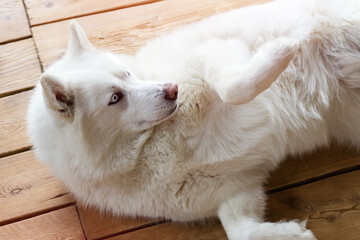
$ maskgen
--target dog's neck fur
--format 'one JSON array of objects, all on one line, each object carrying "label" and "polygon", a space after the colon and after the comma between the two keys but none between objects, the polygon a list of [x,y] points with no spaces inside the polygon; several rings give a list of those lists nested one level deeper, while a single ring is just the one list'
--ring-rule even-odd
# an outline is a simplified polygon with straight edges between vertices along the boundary
[{"label": "dog's neck fur", "polygon": [[[113,175],[120,175],[126,178],[130,175],[134,174],[133,171],[154,171],[151,168],[152,163],[155,159],[159,159],[159,155],[169,155],[169,166],[177,161],[182,163],[192,158],[191,155],[198,143],[187,143],[186,141],[193,136],[197,136],[207,111],[214,99],[215,95],[206,83],[200,79],[192,79],[192,81],[180,83],[181,93],[179,101],[179,109],[174,117],[154,127],[144,131],[136,133],[132,133],[124,131],[118,131],[108,132],[106,141],[95,138],[97,130],[89,120],[86,113],[77,113],[82,115],[71,125],[72,131],[77,131],[77,141],[83,147],[72,150],[78,159],[83,159],[80,166],[73,167],[86,179],[99,180],[113,177]],[[71,140],[64,140],[68,137],[63,133],[64,141],[71,144]],[[178,152],[185,153],[177,156],[170,157],[173,154]],[[76,163],[80,161],[69,161],[69,164]],[[185,146],[185,149],[179,149],[179,146]],[[164,148],[164,144],[169,146]],[[154,152],[154,148],[159,150]],[[109,164],[113,166],[109,169]],[[157,145],[162,146],[157,148]]]}]

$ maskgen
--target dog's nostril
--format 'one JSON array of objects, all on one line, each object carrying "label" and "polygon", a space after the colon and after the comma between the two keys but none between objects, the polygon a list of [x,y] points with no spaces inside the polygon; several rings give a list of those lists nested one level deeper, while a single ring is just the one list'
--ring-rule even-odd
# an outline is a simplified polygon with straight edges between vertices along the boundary
[{"label": "dog's nostril", "polygon": [[170,84],[166,86],[164,90],[165,92],[165,99],[170,100],[175,100],[177,99],[178,91],[178,85],[173,83],[170,83]]}]

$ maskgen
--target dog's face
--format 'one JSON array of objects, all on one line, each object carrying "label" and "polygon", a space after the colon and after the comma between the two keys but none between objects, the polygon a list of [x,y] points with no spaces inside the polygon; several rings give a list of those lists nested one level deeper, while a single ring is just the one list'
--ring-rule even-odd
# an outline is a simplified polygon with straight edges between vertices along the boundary
[{"label": "dog's face", "polygon": [[177,110],[177,84],[159,83],[139,80],[126,66],[124,62],[125,57],[94,49],[88,41],[80,26],[73,22],[71,26],[71,35],[68,50],[64,57],[48,69],[41,77],[41,81],[46,103],[50,110],[54,112],[54,116],[64,120],[67,124],[80,123],[82,128],[88,128],[98,129],[95,131],[109,130],[125,132],[139,132],[152,127],[170,117]]}]

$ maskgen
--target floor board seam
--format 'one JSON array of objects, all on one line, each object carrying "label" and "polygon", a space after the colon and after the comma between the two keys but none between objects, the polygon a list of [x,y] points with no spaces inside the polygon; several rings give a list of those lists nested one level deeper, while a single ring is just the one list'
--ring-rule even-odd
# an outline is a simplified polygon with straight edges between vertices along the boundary
[{"label": "floor board seam", "polygon": [[19,222],[36,217],[49,213],[55,211],[68,207],[76,205],[75,204],[75,202],[72,202],[68,203],[60,205],[50,208],[27,214],[27,215],[20,216],[0,222],[0,228],[7,225]]},{"label": "floor board seam", "polygon": [[26,146],[24,147],[10,151],[2,153],[0,153],[0,159],[3,158],[18,154],[28,151],[32,150],[32,146]]},{"label": "floor board seam", "polygon": [[31,90],[35,87],[33,86],[29,87],[20,88],[15,90],[13,90],[9,91],[5,93],[0,94],[0,99],[6,97],[17,94],[23,92]]},{"label": "floor board seam", "polygon": [[33,33],[31,24],[30,19],[29,12],[28,14],[28,9],[26,5],[25,0],[22,0],[23,5],[27,20],[31,36],[33,40],[34,46],[37,56],[37,57],[40,67],[41,72],[43,72],[43,65],[41,61],[37,45],[36,44],[35,39],[33,37]]},{"label": "floor board seam", "polygon": [[93,239],[96,240],[104,240],[113,237],[125,234],[132,232],[133,232],[144,229],[150,227],[166,223],[167,222],[171,222],[168,220],[163,220],[159,221],[146,224],[131,228],[115,233],[110,234],[97,238]]},{"label": "floor board seam", "polygon": [[357,165],[341,169],[331,172],[318,176],[307,179],[302,181],[296,182],[291,184],[276,188],[266,191],[266,194],[271,194],[279,192],[298,187],[310,184],[316,182],[333,177],[337,176],[356,171],[360,170],[360,164]]},{"label": "floor board seam", "polygon": [[150,0],[142,2],[130,4],[112,8],[96,11],[88,13],[81,14],[68,17],[61,18],[53,20],[35,24],[32,24],[31,27],[36,27],[49,24],[55,23],[63,21],[70,20],[75,18],[79,18],[93,15],[97,15],[100,14],[114,11],[123,9],[135,7],[145,5],[152,4],[157,2],[166,1],[164,0]]},{"label": "floor board seam", "polygon": [[17,38],[11,39],[1,42],[0,41],[0,45],[3,45],[16,42],[23,40],[25,40],[33,37],[30,35],[26,35],[28,36],[25,36]]},{"label": "floor board seam", "polygon": [[87,240],[90,238],[88,238],[86,230],[83,222],[83,218],[80,212],[79,207],[76,201],[75,206],[75,208],[77,212],[79,219],[82,229],[85,239]]}]

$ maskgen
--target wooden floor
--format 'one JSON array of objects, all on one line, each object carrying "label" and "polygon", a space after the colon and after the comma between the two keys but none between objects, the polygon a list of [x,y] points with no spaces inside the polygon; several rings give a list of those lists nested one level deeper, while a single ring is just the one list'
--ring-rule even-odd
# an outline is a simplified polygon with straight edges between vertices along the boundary
[{"label": "wooden floor", "polygon": [[[148,239],[226,239],[226,234],[217,219],[210,223],[188,225],[149,219],[116,218],[98,214],[94,209],[85,209],[76,201],[62,184],[54,178],[48,168],[37,162],[27,136],[25,120],[28,101],[33,87],[42,71],[63,54],[69,34],[69,19],[76,18],[86,31],[90,39],[96,47],[123,53],[133,53],[148,39],[170,30],[179,25],[195,21],[216,13],[243,6],[268,1],[263,0],[90,0],[0,0],[0,239]],[[272,221],[297,218],[308,219],[308,226],[320,240],[360,240],[360,153],[333,145],[330,149],[321,149],[315,153],[295,159],[289,159],[273,174],[268,186],[269,205],[267,218]]]}]

